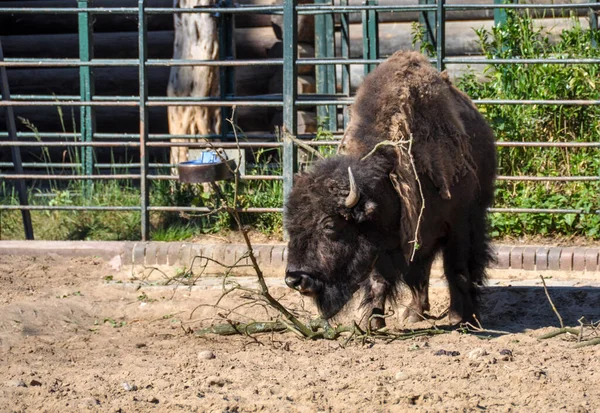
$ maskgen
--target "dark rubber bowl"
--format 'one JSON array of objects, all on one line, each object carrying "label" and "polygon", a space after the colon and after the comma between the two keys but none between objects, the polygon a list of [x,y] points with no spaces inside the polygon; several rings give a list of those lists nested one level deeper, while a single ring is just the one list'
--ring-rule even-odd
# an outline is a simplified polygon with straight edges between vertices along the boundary
[{"label": "dark rubber bowl", "polygon": [[179,181],[183,183],[197,183],[214,182],[222,180],[233,179],[236,168],[236,164],[234,158],[223,162],[211,163],[200,163],[196,161],[189,161],[178,164],[179,177]]}]

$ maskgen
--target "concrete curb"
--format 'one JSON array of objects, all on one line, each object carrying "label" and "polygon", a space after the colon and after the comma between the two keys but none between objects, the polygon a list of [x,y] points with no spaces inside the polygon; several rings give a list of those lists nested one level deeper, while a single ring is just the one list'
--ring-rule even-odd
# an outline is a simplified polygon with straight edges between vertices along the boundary
[{"label": "concrete curb", "polygon": [[[86,257],[95,256],[111,262],[113,268],[131,267],[153,267],[188,268],[193,266],[194,270],[202,270],[206,274],[218,274],[224,272],[224,268],[219,262],[227,266],[240,265],[233,274],[241,276],[253,274],[249,259],[245,257],[246,246],[241,244],[207,244],[176,242],[60,241],[0,241],[0,255],[42,256],[52,254],[64,257]],[[536,272],[586,274],[600,279],[600,247],[563,247],[495,245],[494,252],[497,262],[490,267],[493,272],[507,270],[528,273]],[[256,244],[252,247],[265,276],[281,276],[285,268],[287,257],[287,248],[285,244]],[[441,270],[441,260],[434,261],[434,269]],[[208,262],[198,259],[199,255],[208,258]]]}]

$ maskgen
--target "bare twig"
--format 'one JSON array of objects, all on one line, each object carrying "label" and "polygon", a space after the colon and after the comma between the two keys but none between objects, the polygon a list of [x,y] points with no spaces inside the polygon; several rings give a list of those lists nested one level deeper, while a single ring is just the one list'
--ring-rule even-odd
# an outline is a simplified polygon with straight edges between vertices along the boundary
[{"label": "bare twig", "polygon": [[563,320],[560,314],[556,308],[550,296],[544,279],[542,275],[540,275],[546,296],[553,310],[557,317],[558,317],[561,329],[565,329],[564,325]]}]

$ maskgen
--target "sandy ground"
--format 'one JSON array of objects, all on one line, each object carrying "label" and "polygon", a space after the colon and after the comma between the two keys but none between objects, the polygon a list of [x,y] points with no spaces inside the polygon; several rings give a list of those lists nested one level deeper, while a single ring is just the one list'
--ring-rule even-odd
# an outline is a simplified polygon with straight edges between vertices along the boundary
[{"label": "sandy ground", "polygon": [[[381,342],[303,341],[290,334],[268,334],[255,337],[198,337],[189,331],[206,325],[225,310],[211,307],[222,293],[217,289],[188,289],[115,282],[121,277],[98,259],[29,258],[0,256],[0,412],[78,412],[84,410],[108,412],[352,412],[457,411],[600,412],[600,346],[573,349],[575,337],[562,336],[540,342],[537,337],[552,330],[558,323],[541,288],[495,287],[486,289],[484,314],[486,328],[511,332],[488,340],[455,331],[445,334],[389,343]],[[577,318],[600,319],[600,289],[555,287],[549,289],[567,325],[577,325]],[[273,288],[273,293],[294,309],[312,311],[312,307],[284,288]],[[248,316],[261,320],[267,317],[262,306],[250,305],[236,310],[238,320]],[[442,313],[447,303],[445,288],[433,288],[433,314]],[[221,303],[224,308],[249,303],[248,299],[233,295]],[[404,327],[392,318],[392,328]],[[441,349],[452,355],[436,355]],[[425,321],[416,327],[429,327]]]}]

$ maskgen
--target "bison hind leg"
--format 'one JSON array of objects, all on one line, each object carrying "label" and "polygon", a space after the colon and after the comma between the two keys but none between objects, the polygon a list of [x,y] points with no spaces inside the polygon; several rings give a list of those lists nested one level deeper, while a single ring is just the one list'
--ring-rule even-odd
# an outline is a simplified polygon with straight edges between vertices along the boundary
[{"label": "bison hind leg", "polygon": [[469,225],[455,227],[444,248],[444,270],[450,290],[450,299],[449,320],[452,325],[468,322],[476,325],[481,319],[479,313],[479,290],[478,286],[484,283],[486,276],[485,270],[492,257],[489,239],[486,231],[485,208],[472,208],[470,216],[463,221]]},{"label": "bison hind leg", "polygon": [[403,281],[410,290],[412,298],[411,302],[405,309],[400,320],[412,323],[421,321],[426,318],[430,308],[428,289],[431,267],[434,257],[433,253],[425,258],[418,256],[409,266],[408,270],[404,276]]}]

